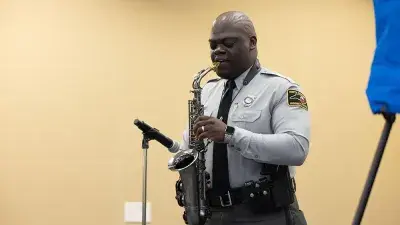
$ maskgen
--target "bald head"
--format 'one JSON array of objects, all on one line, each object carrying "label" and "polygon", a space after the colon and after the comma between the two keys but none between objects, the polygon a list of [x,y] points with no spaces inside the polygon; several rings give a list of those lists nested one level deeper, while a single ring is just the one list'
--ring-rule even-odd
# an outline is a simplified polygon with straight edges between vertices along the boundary
[{"label": "bald head", "polygon": [[244,13],[239,11],[228,11],[219,15],[213,23],[213,27],[218,26],[222,26],[227,23],[229,23],[235,26],[243,31],[249,37],[256,37],[256,34],[254,26],[252,22],[248,16]]},{"label": "bald head", "polygon": [[228,79],[233,79],[237,77],[252,66],[255,62],[257,57],[257,38],[253,23],[247,15],[239,11],[229,11],[221,14],[215,19],[212,26],[210,39],[209,39],[211,51],[211,58],[213,62],[220,61],[220,65],[217,70],[217,73],[220,77]]}]

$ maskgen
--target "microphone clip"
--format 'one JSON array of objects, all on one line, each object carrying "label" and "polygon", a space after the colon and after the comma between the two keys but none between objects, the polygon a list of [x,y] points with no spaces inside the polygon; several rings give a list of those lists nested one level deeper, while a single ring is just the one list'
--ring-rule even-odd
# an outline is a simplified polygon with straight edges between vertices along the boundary
[{"label": "microphone clip", "polygon": [[148,131],[142,131],[142,137],[143,135],[142,142],[142,148],[144,149],[148,149],[149,147],[149,142],[153,140],[154,140],[155,136],[156,133],[160,131],[155,128],[153,128]]}]

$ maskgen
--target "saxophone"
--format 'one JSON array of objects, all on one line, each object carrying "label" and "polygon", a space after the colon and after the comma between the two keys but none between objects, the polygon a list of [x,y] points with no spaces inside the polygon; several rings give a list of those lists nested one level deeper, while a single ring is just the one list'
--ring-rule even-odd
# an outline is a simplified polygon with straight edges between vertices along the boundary
[{"label": "saxophone", "polygon": [[195,137],[195,131],[193,130],[194,122],[198,117],[204,114],[204,107],[201,102],[201,95],[202,89],[200,83],[204,76],[211,71],[215,71],[219,64],[220,63],[216,63],[212,66],[204,69],[195,75],[192,86],[193,99],[188,101],[189,111],[189,146],[188,150],[182,150],[173,156],[168,163],[168,168],[172,171],[179,172],[179,178],[175,185],[176,191],[176,199],[179,206],[184,207],[183,219],[187,225],[203,225],[211,216],[211,212],[208,205],[206,197],[207,185],[209,184],[210,176],[206,171],[205,160],[206,144],[201,140],[197,140]]}]

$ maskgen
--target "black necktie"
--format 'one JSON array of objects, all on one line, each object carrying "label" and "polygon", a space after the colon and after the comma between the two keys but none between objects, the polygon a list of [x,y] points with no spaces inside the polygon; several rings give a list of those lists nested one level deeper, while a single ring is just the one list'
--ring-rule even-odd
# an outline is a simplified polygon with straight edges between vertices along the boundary
[{"label": "black necktie", "polygon": [[[214,191],[221,195],[225,193],[229,190],[230,186],[228,168],[227,149],[227,145],[223,143],[218,143],[214,142],[213,149],[213,191]],[[236,86],[234,80],[228,80],[227,83],[222,100],[221,100],[217,117],[219,120],[222,116],[222,121],[227,124],[228,115],[232,101],[233,90]]]}]

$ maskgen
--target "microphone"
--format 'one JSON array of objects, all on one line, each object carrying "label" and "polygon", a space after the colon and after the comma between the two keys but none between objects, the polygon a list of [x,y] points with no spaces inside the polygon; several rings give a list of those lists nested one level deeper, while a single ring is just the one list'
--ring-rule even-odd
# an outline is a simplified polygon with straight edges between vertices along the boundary
[{"label": "microphone", "polygon": [[137,119],[135,119],[134,124],[148,137],[157,141],[168,149],[169,152],[174,153],[178,152],[180,148],[180,146],[178,142],[171,139],[167,137],[157,130],[157,129],[152,127],[144,122]]}]

